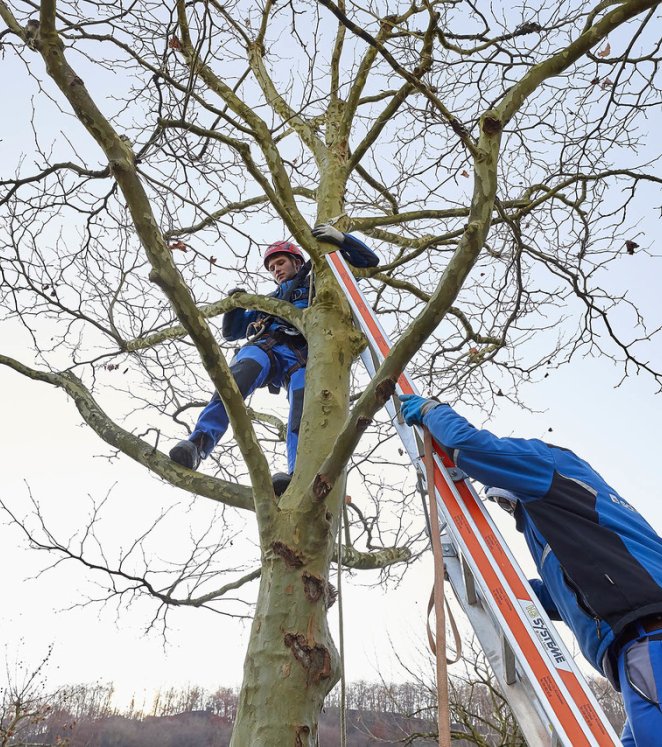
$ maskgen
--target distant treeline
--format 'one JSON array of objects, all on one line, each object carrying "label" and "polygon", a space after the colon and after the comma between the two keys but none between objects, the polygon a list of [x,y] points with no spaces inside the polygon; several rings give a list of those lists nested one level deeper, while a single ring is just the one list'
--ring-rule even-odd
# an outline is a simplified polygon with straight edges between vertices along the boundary
[{"label": "distant treeline", "polygon": [[[78,721],[70,721],[66,713],[54,712],[43,725],[20,744],[36,744],[57,747],[229,747],[233,723],[229,720],[204,711],[194,711],[170,716],[134,718],[116,715],[94,719],[84,718]],[[435,724],[390,713],[382,714],[347,711],[347,747],[385,747],[389,745],[403,744],[403,740],[415,733],[433,735]],[[340,743],[339,714],[337,708],[329,708],[322,716],[320,723],[320,747],[337,747]],[[437,743],[431,736],[426,739],[416,739],[412,744],[429,747]]]},{"label": "distant treeline", "polygon": [[[230,688],[220,688],[212,692],[199,687],[171,688],[158,692],[149,708],[135,701],[121,711],[113,706],[114,689],[111,683],[65,687],[53,696],[38,722],[27,725],[21,730],[21,744],[36,744],[57,747],[188,747],[228,747],[238,704],[238,691]],[[426,718],[426,714],[434,714],[434,702],[428,689],[421,685],[405,684],[392,685],[359,682],[347,685],[345,714],[348,747],[371,747],[400,744],[414,733],[422,736],[412,744],[434,745],[435,723]],[[320,722],[320,747],[336,747],[340,742],[340,728],[339,690],[335,689],[329,697]]]},{"label": "distant treeline", "polygon": [[[111,683],[65,687],[40,705],[37,718],[23,720],[14,738],[2,743],[9,745],[36,745],[46,747],[228,747],[238,705],[238,690],[230,688],[219,688],[211,692],[199,687],[171,688],[158,692],[150,705],[134,702],[121,711],[114,707],[114,689]],[[399,684],[361,682],[347,684],[345,718],[348,747],[384,747],[388,745],[405,744],[429,747],[436,744],[436,693],[431,686],[418,682]],[[451,717],[456,737],[453,745],[498,745],[502,747],[523,747],[524,742],[509,709],[490,680],[459,680],[451,678]],[[320,722],[319,747],[338,747],[341,730],[340,692],[337,687],[329,696]],[[619,700],[598,679],[591,684],[617,730],[622,724],[623,715]],[[12,715],[11,708],[0,720],[6,726]]]}]

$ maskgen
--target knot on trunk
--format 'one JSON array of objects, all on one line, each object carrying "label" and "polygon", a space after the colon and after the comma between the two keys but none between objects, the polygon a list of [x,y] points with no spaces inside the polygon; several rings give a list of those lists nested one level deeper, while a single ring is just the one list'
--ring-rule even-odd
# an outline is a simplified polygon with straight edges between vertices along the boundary
[{"label": "knot on trunk", "polygon": [[380,405],[384,405],[387,400],[394,394],[396,385],[396,380],[392,378],[386,378],[377,385],[376,390],[376,397],[377,401]]},{"label": "knot on trunk", "polygon": [[276,541],[272,543],[271,547],[275,555],[283,559],[286,565],[291,568],[299,568],[303,566],[303,560],[300,554],[284,543],[279,541]]},{"label": "knot on trunk", "polygon": [[307,684],[316,684],[324,679],[328,679],[331,675],[331,657],[329,652],[324,646],[317,644],[310,645],[303,634],[286,633],[284,637],[284,643],[286,647],[290,649],[295,659],[306,672],[306,676]]},{"label": "knot on trunk", "polygon": [[315,477],[313,484],[313,492],[315,497],[319,500],[323,500],[331,491],[332,485],[327,476],[319,473]]},{"label": "knot on trunk", "polygon": [[307,572],[304,572],[302,578],[303,579],[304,593],[307,599],[311,602],[316,602],[320,600],[324,593],[324,580]]},{"label": "knot on trunk", "polygon": [[486,116],[483,121],[482,126],[483,131],[489,135],[493,135],[497,134],[501,131],[502,127],[501,121],[497,117],[491,116]]},{"label": "knot on trunk", "polygon": [[325,603],[328,610],[335,602],[337,600],[338,594],[337,588],[331,583],[327,582],[325,589],[326,593]]},{"label": "knot on trunk", "polygon": [[453,117],[450,122],[452,130],[461,137],[465,137],[469,134],[467,129],[460,121]]},{"label": "knot on trunk", "polygon": [[297,727],[296,731],[294,747],[304,747],[308,742],[307,738],[310,734],[310,728],[306,725],[301,725]]},{"label": "knot on trunk", "polygon": [[362,434],[367,428],[371,424],[372,420],[371,418],[364,416],[360,416],[357,421],[357,431]]},{"label": "knot on trunk", "polygon": [[317,602],[323,599],[327,610],[333,605],[337,598],[338,594],[337,590],[333,585],[321,578],[313,575],[308,572],[304,572],[302,577],[305,597],[311,602]]}]

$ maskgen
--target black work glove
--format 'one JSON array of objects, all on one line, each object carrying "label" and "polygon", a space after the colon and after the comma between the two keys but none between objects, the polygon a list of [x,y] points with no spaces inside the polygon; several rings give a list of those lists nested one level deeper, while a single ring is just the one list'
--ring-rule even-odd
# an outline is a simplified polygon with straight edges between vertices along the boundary
[{"label": "black work glove", "polygon": [[229,297],[234,295],[238,293],[245,293],[247,292],[245,288],[238,287],[234,287],[227,292],[227,296]]}]

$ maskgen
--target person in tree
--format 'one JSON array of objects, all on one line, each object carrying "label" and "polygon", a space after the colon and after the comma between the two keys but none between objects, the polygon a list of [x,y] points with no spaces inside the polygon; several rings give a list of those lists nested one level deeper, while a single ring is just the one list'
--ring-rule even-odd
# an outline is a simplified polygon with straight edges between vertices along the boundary
[{"label": "person in tree", "polygon": [[662,539],[637,511],[588,464],[570,450],[534,439],[500,438],[485,430],[477,429],[448,405],[414,395],[401,395],[402,413],[407,424],[424,426],[466,474],[486,486],[486,496],[515,517],[517,529],[523,533],[541,578],[530,583],[551,619],[564,621],[574,634],[586,659],[622,693],[627,719],[621,738],[626,747],[662,744]]},{"label": "person in tree", "polygon": [[[230,369],[244,400],[259,387],[267,387],[275,394],[283,387],[287,391],[290,408],[286,440],[288,460],[288,473],[277,473],[273,478],[275,491],[279,495],[286,489],[295,466],[299,429],[303,407],[307,343],[302,334],[285,320],[262,312],[237,308],[223,315],[222,333],[225,340],[232,341],[246,338],[249,342],[240,348],[230,364]],[[278,241],[268,246],[263,258],[265,268],[269,271],[278,286],[271,296],[291,303],[302,310],[311,302],[310,261],[306,261],[300,248],[290,241]],[[188,438],[177,443],[169,452],[170,459],[189,469],[197,469],[201,461],[210,454],[227,429],[229,422],[226,409],[216,392],[200,415],[193,431]],[[335,244],[345,259],[355,267],[364,268],[376,266],[379,262],[377,255],[355,236],[343,233],[329,224],[323,224],[313,228],[313,234],[318,240]],[[229,290],[229,296],[244,291],[240,288]]]}]

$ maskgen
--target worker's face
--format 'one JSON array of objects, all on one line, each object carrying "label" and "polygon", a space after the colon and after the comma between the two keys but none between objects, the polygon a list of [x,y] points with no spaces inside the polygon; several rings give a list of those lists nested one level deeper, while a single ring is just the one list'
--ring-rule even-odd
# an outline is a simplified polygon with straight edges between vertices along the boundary
[{"label": "worker's face", "polygon": [[276,282],[280,285],[284,282],[294,277],[297,274],[298,264],[294,258],[286,254],[277,254],[268,259],[267,268]]}]

